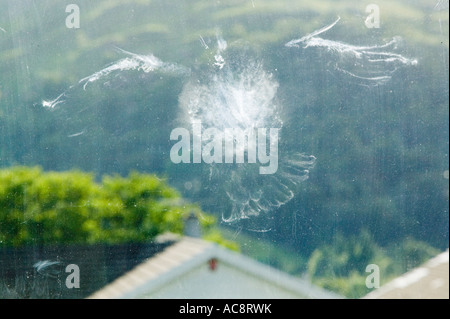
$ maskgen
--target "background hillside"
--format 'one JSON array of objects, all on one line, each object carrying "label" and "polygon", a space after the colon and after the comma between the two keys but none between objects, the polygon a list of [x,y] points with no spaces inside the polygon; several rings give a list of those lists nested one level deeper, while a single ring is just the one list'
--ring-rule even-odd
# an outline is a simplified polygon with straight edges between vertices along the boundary
[{"label": "background hillside", "polygon": [[[0,0],[0,169],[16,166],[40,166],[46,171],[79,170],[92,173],[97,182],[106,174],[128,176],[130,170],[161,175],[185,197],[219,219],[232,205],[221,187],[226,181],[211,182],[204,167],[174,165],[170,160],[170,131],[179,125],[180,94],[189,78],[201,81],[213,66],[219,38],[228,43],[227,60],[242,67],[253,61],[260,62],[278,85],[276,100],[282,107],[283,128],[280,149],[314,155],[317,159],[308,179],[296,189],[294,198],[281,207],[266,214],[232,224],[221,223],[227,237],[240,243],[244,252],[299,276],[307,274],[324,286],[356,297],[368,292],[364,286],[364,271],[368,262],[381,264],[387,277],[406,271],[448,246],[449,188],[448,179],[449,147],[448,6],[437,7],[434,0],[399,1],[379,0],[382,27],[371,30],[364,25],[367,3],[355,1],[231,0],[223,1],[181,0],[77,0],[81,13],[81,29],[66,29],[66,6],[74,1]],[[377,67],[374,72],[389,72],[390,81],[373,85],[337,71],[340,66],[352,67],[344,55],[318,48],[292,48],[284,45],[332,23],[339,18],[339,24],[319,37],[357,46],[384,45],[393,39],[401,39],[392,50],[403,57],[417,60],[417,64],[386,70]],[[178,68],[173,72],[132,70],[113,72],[85,86],[79,81],[129,56],[120,49],[137,54],[153,56]],[[44,106],[62,95],[61,102],[53,108]],[[371,64],[362,64],[370,72]]]}]

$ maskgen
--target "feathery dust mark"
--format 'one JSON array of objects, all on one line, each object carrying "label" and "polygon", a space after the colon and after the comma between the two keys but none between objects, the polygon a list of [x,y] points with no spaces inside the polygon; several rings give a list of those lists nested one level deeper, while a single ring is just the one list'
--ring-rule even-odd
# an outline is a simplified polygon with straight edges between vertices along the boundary
[{"label": "feathery dust mark", "polygon": [[[179,104],[183,122],[188,124],[201,123],[206,128],[213,128],[226,134],[233,134],[238,130],[248,136],[258,128],[276,128],[281,130],[283,126],[281,107],[277,101],[276,97],[279,84],[274,78],[272,73],[265,70],[262,62],[246,52],[238,53],[231,58],[225,58],[228,46],[224,38],[218,37],[217,50],[224,62],[218,65],[216,54],[214,66],[218,67],[211,70],[200,79],[192,78],[185,84],[182,92],[179,97]],[[291,150],[279,155],[279,164],[277,172],[271,175],[260,175],[258,166],[251,163],[208,165],[207,183],[211,185],[221,185],[221,190],[229,201],[232,210],[222,214],[222,221],[229,223],[272,212],[294,198],[300,183],[308,179],[309,171],[314,165],[316,157]],[[224,149],[225,157],[230,158],[248,152],[247,145],[235,143],[233,149]],[[226,136],[231,141],[235,136]],[[195,137],[201,140],[201,136]]]},{"label": "feathery dust mark", "polygon": [[77,137],[82,135],[86,132],[84,131],[70,135],[67,136],[70,138]]},{"label": "feathery dust mark", "polygon": [[217,51],[215,56],[214,57],[215,61],[214,65],[218,67],[222,70],[226,63],[226,62],[222,54],[227,49],[228,45],[226,41],[219,35],[217,35]]},{"label": "feathery dust mark", "polygon": [[56,276],[56,275],[61,271],[53,266],[60,265],[61,263],[57,261],[52,261],[46,260],[44,261],[40,261],[36,262],[33,266],[37,273],[41,275],[52,277]]},{"label": "feathery dust mark", "polygon": [[158,70],[165,72],[172,73],[183,73],[189,71],[185,68],[172,63],[168,63],[164,62],[152,54],[146,55],[142,55],[129,52],[119,48],[116,48],[121,52],[131,56],[126,58],[122,59],[99,71],[89,76],[84,78],[79,81],[80,84],[84,82],[83,89],[86,89],[87,84],[97,81],[102,78],[116,71],[124,71],[135,70],[142,71],[146,73],[152,72]]},{"label": "feathery dust mark", "polygon": [[101,70],[79,80],[78,85],[71,86],[68,89],[53,100],[42,100],[41,105],[46,108],[53,109],[58,105],[65,102],[63,98],[70,91],[77,88],[81,84],[84,91],[87,89],[88,84],[95,82],[108,77],[111,73],[126,71],[141,71],[148,73],[155,71],[182,76],[189,74],[191,72],[188,68],[172,63],[164,62],[152,54],[146,55],[136,54],[119,48],[115,48],[121,53],[128,55],[129,57],[124,58],[117,61],[104,68]]},{"label": "feathery dust mark", "polygon": [[65,92],[61,94],[55,99],[50,101],[43,100],[42,102],[42,106],[45,108],[54,109],[56,105],[57,105],[64,102],[65,101],[61,98],[66,94]]},{"label": "feathery dust mark", "polygon": [[434,8],[434,10],[441,11],[448,10],[449,8],[449,0],[439,0],[436,4]]},{"label": "feathery dust mark", "polygon": [[334,70],[340,72],[345,75],[357,79],[361,85],[382,85],[389,81],[394,73],[400,68],[406,66],[413,66],[418,64],[418,60],[409,58],[395,52],[402,42],[402,38],[398,36],[393,37],[391,41],[381,45],[358,46],[337,41],[325,39],[318,36],[335,27],[340,20],[340,16],[336,21],[329,25],[319,29],[299,39],[295,39],[285,43],[285,47],[298,48],[302,47],[303,49],[314,48],[318,49],[322,53],[326,55],[330,62],[334,62]]},{"label": "feathery dust mark", "polygon": [[203,37],[201,35],[199,36],[200,40],[200,41],[202,45],[205,49],[206,50],[210,49],[209,48],[209,47],[206,43]]}]

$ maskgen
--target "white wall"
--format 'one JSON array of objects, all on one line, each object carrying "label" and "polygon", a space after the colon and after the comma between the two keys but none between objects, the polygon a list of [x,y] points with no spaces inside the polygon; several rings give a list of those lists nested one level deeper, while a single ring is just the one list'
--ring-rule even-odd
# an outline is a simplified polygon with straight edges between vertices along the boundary
[{"label": "white wall", "polygon": [[230,298],[241,299],[249,298],[258,299],[272,299],[281,298],[285,299],[292,298],[303,298],[297,293],[293,292],[271,283],[267,282],[255,277],[250,273],[246,273],[231,266],[226,264],[219,260],[215,271],[210,271],[208,263],[196,268],[162,287],[158,287],[154,291],[142,294],[141,298],[192,299],[226,299]]}]

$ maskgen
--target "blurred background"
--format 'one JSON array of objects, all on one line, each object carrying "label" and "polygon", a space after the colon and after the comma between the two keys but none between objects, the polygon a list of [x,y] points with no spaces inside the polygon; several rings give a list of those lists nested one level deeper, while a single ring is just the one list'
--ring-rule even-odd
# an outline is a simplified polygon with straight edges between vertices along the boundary
[{"label": "blurred background", "polygon": [[[142,0],[110,1],[0,0],[0,245],[3,249],[61,244],[143,243],[166,231],[182,233],[186,216],[194,210],[203,226],[205,236],[293,276],[305,278],[322,287],[350,298],[362,297],[371,291],[365,284],[367,264],[378,264],[383,284],[423,263],[448,248],[449,188],[449,84],[448,1],[422,0],[333,1],[267,0]],[[280,124],[280,175],[256,177],[247,165],[173,164],[170,159],[170,131],[179,126],[189,129],[192,112],[201,117],[213,106],[231,114],[239,100],[233,93],[258,97],[237,105],[252,113],[270,110],[264,122]],[[294,154],[314,157],[316,161],[302,167],[301,183],[287,173]],[[371,24],[373,11],[365,12],[369,3],[379,7],[379,27]],[[65,12],[69,4],[78,5],[80,26],[71,24],[73,11]],[[223,217],[237,211],[244,214],[230,223]],[[328,25],[330,29],[314,36],[314,32]],[[218,123],[222,115],[212,112]]]}]

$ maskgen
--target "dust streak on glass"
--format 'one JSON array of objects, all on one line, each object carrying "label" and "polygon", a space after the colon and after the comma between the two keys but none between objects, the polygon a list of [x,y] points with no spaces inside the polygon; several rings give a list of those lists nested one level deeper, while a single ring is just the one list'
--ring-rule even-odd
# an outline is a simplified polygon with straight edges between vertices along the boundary
[{"label": "dust streak on glass", "polygon": [[79,83],[84,83],[84,89],[86,89],[87,83],[94,82],[106,76],[115,71],[137,70],[141,70],[147,73],[152,72],[158,70],[165,72],[172,73],[180,73],[189,72],[186,68],[176,65],[177,64],[163,62],[152,54],[148,55],[141,55],[129,52],[119,48],[116,48],[120,51],[130,56],[129,57],[122,59],[99,71],[87,77],[80,80]]},{"label": "dust streak on glass", "polygon": [[449,8],[449,0],[439,0],[436,4],[434,8],[436,10],[441,11],[448,10]]},{"label": "dust streak on glass", "polygon": [[[83,89],[86,90],[88,84],[104,78],[115,72],[130,71],[135,70],[147,73],[155,71],[179,75],[184,75],[189,74],[190,70],[188,68],[172,63],[164,62],[152,54],[144,55],[137,54],[117,48],[118,51],[124,54],[128,55],[128,57],[119,60],[100,70],[80,80],[78,85],[83,85]],[[72,86],[53,100],[46,100],[42,101],[42,106],[51,109],[64,102],[64,98],[70,90],[74,89],[77,86]]]},{"label": "dust streak on glass", "polygon": [[387,83],[392,77],[395,71],[402,67],[417,65],[418,60],[406,57],[397,52],[402,43],[402,38],[398,36],[393,37],[390,41],[383,44],[377,45],[358,46],[338,41],[328,40],[318,36],[334,28],[340,20],[340,16],[338,19],[331,24],[315,31],[301,38],[292,40],[285,44],[286,47],[294,48],[298,48],[302,47],[304,49],[313,48],[317,49],[332,61],[334,61],[334,70],[340,72],[345,75],[359,80],[361,85],[379,85]]}]

